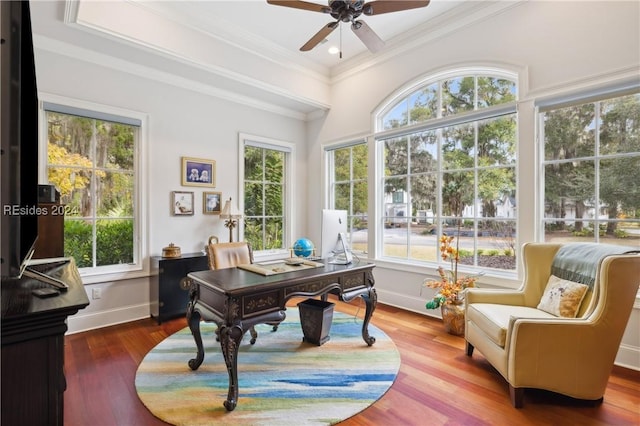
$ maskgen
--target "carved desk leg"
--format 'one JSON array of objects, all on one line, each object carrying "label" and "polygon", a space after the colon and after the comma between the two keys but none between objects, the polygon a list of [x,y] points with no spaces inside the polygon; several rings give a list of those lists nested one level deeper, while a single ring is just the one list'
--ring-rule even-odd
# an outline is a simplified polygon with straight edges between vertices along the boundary
[{"label": "carved desk leg", "polygon": [[239,392],[238,385],[237,356],[240,343],[245,332],[240,325],[222,325],[220,328],[220,337],[221,347],[225,361],[229,377],[229,386],[227,399],[223,404],[228,411],[233,411],[237,405]]},{"label": "carved desk leg", "polygon": [[190,329],[195,341],[197,349],[197,353],[196,358],[190,359],[188,362],[189,367],[193,370],[197,370],[204,360],[204,349],[200,329],[200,323],[201,315],[195,308],[197,297],[197,287],[194,283],[190,290],[190,301],[187,308],[186,318]]},{"label": "carved desk leg", "polygon": [[363,294],[362,296],[365,301],[366,305],[366,311],[362,329],[362,336],[364,340],[368,346],[372,346],[376,341],[375,337],[369,335],[368,328],[369,323],[377,304],[377,294],[375,288],[371,287],[369,290],[368,294]]}]

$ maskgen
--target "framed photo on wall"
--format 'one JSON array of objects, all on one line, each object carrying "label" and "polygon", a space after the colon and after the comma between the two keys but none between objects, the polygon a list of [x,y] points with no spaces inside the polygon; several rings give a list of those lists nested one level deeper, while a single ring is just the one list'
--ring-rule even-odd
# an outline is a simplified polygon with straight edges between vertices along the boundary
[{"label": "framed photo on wall", "polygon": [[221,192],[203,192],[203,214],[210,214],[219,215],[221,212]]},{"label": "framed photo on wall", "polygon": [[176,191],[171,191],[171,211],[173,216],[190,216],[194,215],[194,192]]},{"label": "framed photo on wall", "polygon": [[215,181],[216,165],[215,160],[211,160],[187,157],[181,157],[181,185],[187,186],[215,187]]}]

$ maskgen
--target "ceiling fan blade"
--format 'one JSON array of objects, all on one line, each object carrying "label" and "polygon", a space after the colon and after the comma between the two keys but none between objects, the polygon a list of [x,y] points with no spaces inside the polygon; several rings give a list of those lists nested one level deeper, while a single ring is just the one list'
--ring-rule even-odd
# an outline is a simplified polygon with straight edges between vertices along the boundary
[{"label": "ceiling fan blade", "polygon": [[363,21],[359,20],[360,21],[354,21],[351,27],[353,32],[356,34],[365,45],[372,53],[376,53],[384,48],[385,44],[383,40]]},{"label": "ceiling fan blade", "polygon": [[320,5],[320,4],[303,1],[293,0],[267,0],[268,4],[287,7],[306,10],[324,13],[331,13],[331,8],[327,6]]},{"label": "ceiling fan blade", "polygon": [[334,30],[338,27],[339,23],[340,22],[336,21],[330,23],[325,26],[319,31],[305,44],[299,49],[302,51],[308,51],[312,49],[323,40]]},{"label": "ceiling fan blade", "polygon": [[399,1],[389,0],[379,0],[377,1],[371,1],[364,4],[362,10],[365,15],[377,15],[387,13],[400,11],[417,8],[426,7],[430,2],[430,0],[409,0],[405,1],[397,0]]}]

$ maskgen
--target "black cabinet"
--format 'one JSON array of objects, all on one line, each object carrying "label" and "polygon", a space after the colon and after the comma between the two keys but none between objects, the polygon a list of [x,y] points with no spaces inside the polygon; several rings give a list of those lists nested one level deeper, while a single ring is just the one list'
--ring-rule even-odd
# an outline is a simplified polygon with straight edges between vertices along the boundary
[{"label": "black cabinet", "polygon": [[151,258],[152,275],[150,285],[150,305],[151,315],[160,323],[169,319],[186,315],[186,310],[189,299],[188,289],[181,288],[180,283],[182,279],[186,277],[189,272],[208,270],[207,256],[200,252],[198,253],[188,253],[176,258],[168,258],[157,256]]}]

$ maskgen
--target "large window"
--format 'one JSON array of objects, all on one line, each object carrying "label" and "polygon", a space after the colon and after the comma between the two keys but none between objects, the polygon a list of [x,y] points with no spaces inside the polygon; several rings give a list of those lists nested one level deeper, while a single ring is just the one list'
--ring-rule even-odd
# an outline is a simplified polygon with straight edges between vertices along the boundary
[{"label": "large window", "polygon": [[394,102],[378,115],[376,143],[382,159],[380,173],[382,180],[379,188],[381,204],[379,251],[383,257],[414,261],[441,262],[438,251],[440,235],[459,235],[461,263],[486,268],[514,271],[516,264],[515,256],[517,208],[516,203],[516,83],[512,77],[480,74],[452,75],[426,83],[409,94]]},{"label": "large window", "polygon": [[79,268],[109,271],[134,269],[139,259],[137,212],[136,208],[137,180],[136,154],[141,122],[136,119],[62,105],[45,103],[47,145],[46,154],[46,175],[49,183],[54,185],[60,193],[60,200],[65,212],[64,229],[64,254],[74,258]]},{"label": "large window", "polygon": [[348,239],[352,249],[363,253],[367,252],[368,236],[367,226],[368,222],[368,180],[367,145],[364,141],[353,144],[327,147],[325,152],[328,166],[328,174],[329,194],[328,207],[332,209],[346,210],[348,217]]},{"label": "large window", "polygon": [[286,250],[290,243],[288,234],[290,229],[289,218],[289,185],[291,170],[291,158],[293,147],[289,144],[281,143],[274,141],[263,141],[255,137],[249,137],[245,139],[241,135],[241,142],[243,151],[244,205],[244,239],[250,243],[253,250]]},{"label": "large window", "polygon": [[640,92],[601,100],[540,108],[541,130],[544,142],[542,158],[544,182],[544,209],[543,220],[544,240],[555,242],[580,241],[600,242],[640,246]]}]

